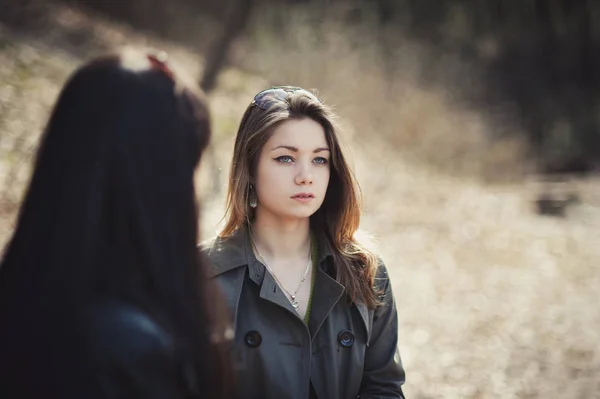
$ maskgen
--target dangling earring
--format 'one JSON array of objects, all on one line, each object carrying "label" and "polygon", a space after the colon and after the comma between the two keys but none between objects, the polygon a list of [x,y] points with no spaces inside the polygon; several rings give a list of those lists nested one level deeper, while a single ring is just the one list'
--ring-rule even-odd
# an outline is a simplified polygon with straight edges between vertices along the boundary
[{"label": "dangling earring", "polygon": [[257,197],[255,189],[253,185],[251,184],[250,183],[249,196],[249,200],[248,198],[249,204],[249,206],[252,208],[256,208],[257,206]]}]

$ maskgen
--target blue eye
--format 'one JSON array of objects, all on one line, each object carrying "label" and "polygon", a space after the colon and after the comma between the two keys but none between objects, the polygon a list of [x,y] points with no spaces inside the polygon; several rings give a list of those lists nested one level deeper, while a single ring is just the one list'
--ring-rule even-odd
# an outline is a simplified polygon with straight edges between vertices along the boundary
[{"label": "blue eye", "polygon": [[318,157],[314,159],[313,162],[317,164],[324,165],[328,163],[328,160],[326,158],[322,157]]},{"label": "blue eye", "polygon": [[293,162],[293,158],[289,156],[285,155],[286,156],[282,156],[275,158],[275,160],[281,163],[289,163]]}]

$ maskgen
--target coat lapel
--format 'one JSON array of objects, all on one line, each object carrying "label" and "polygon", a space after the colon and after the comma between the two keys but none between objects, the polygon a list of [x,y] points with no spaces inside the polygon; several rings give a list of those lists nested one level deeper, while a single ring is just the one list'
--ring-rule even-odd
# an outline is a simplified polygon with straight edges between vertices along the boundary
[{"label": "coat lapel", "polygon": [[344,287],[327,274],[320,266],[317,270],[317,276],[315,280],[315,285],[313,290],[312,305],[309,323],[309,327],[312,337],[315,337],[325,320],[344,293]]},{"label": "coat lapel", "polygon": [[[288,310],[294,314],[299,317],[298,314],[276,282],[273,278],[270,273],[265,273],[264,276],[260,292],[260,298],[271,302]],[[264,268],[265,267],[261,265]]]},{"label": "coat lapel", "polygon": [[[210,260],[211,268],[209,272],[210,277],[216,277],[237,268],[234,278],[218,279],[227,286],[223,287],[229,307],[232,308],[235,327],[241,292],[247,270],[248,278],[261,287],[260,297],[276,304],[296,314],[291,304],[270,274],[265,272],[265,268],[255,257],[250,247],[247,232],[243,228],[226,238],[217,238],[211,243],[201,245],[201,247]],[[316,271],[317,275],[314,284],[309,327],[313,339],[332,310],[344,294],[345,288],[334,279],[328,272],[328,264],[331,260],[332,251],[324,237],[318,233],[319,262]],[[369,342],[372,319],[372,314],[363,303],[357,301],[355,305],[360,315],[367,333],[367,342]]]},{"label": "coat lapel", "polygon": [[371,331],[373,312],[370,312],[365,304],[361,302],[355,302],[355,305],[359,313],[364,324],[367,340],[367,346],[369,346],[370,342],[371,335]]}]

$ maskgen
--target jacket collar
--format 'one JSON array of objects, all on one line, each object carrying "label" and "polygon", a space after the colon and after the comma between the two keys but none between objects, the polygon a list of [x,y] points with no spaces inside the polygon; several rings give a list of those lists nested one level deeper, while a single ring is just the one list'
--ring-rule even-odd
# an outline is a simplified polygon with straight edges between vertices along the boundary
[{"label": "jacket collar", "polygon": [[[209,277],[213,278],[246,265],[248,269],[248,277],[257,284],[261,286],[265,275],[265,268],[256,258],[251,248],[250,242],[246,228],[240,228],[227,238],[217,237],[200,245],[201,250],[209,259]],[[317,234],[319,271],[322,277],[316,279],[315,283],[313,303],[315,304],[311,311],[310,326],[313,336],[318,332],[324,320],[341,297],[345,288],[339,284],[332,275],[332,271],[327,266],[330,262],[325,261],[332,256],[332,250],[323,233],[315,232]],[[372,314],[362,302],[356,302],[355,304],[361,316],[367,336],[368,345],[371,334]],[[267,296],[275,290],[270,289],[267,294],[266,286],[262,288],[261,295]],[[278,300],[284,306],[290,308],[288,301]],[[269,284],[275,284],[274,280],[270,279]],[[236,303],[234,315],[237,315],[237,307]]]},{"label": "jacket collar", "polygon": [[[210,265],[209,276],[212,278],[240,267],[247,266],[251,269],[250,277],[256,282],[260,284],[264,276],[264,267],[258,267],[260,264],[256,259],[251,247],[247,227],[241,227],[228,237],[217,237],[200,245],[202,251],[208,256]],[[315,232],[317,237],[318,253],[319,255],[318,260],[319,268],[323,267],[325,259],[332,256],[332,250],[323,233]]]}]

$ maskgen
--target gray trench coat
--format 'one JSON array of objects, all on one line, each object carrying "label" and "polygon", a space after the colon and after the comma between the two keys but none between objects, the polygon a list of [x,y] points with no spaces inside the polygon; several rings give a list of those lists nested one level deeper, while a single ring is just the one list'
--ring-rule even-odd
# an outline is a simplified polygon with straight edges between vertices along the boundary
[{"label": "gray trench coat", "polygon": [[332,278],[331,251],[325,240],[319,239],[319,262],[314,285],[310,317],[308,325],[300,318],[265,267],[255,258],[245,230],[241,229],[226,239],[217,238],[202,245],[202,252],[207,255],[211,267],[210,276],[218,281],[231,310],[235,334],[233,353],[236,365],[237,397],[247,399],[304,399],[316,397],[320,399],[347,399],[404,398],[401,387],[404,382],[405,376],[397,349],[397,313],[390,283],[385,266],[381,263],[377,276],[377,284],[383,290],[382,305],[373,310],[360,303],[349,304],[342,285]]}]

